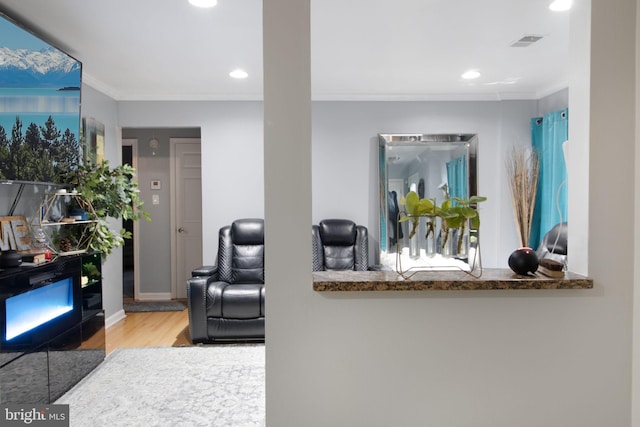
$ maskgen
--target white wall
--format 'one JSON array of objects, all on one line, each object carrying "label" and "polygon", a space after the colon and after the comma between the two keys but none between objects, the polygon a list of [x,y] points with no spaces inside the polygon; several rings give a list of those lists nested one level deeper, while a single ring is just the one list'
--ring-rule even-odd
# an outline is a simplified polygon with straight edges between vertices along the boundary
[{"label": "white wall", "polygon": [[570,50],[570,72],[569,127],[569,141],[567,145],[568,213],[569,234],[571,237],[568,242],[569,261],[573,272],[588,274],[589,222],[589,167],[584,167],[590,163],[590,153],[588,148],[590,131],[591,51],[591,0],[584,0],[575,3],[571,13]]},{"label": "white wall", "polygon": [[538,105],[538,109],[537,116],[543,116],[550,112],[555,111],[566,108],[567,104],[569,89],[567,88],[554,93],[549,95],[539,100]]},{"label": "white wall", "polygon": [[[634,277],[633,314],[633,338],[632,361],[632,426],[640,426],[640,316],[640,269],[634,268]],[[640,64],[640,32],[636,30],[636,81],[635,92],[636,96],[635,109],[635,150],[634,165],[640,165],[640,150],[638,146],[640,133],[640,86],[638,76],[638,72]],[[640,168],[636,168],[634,183],[635,189],[633,193],[635,195],[634,236],[634,265],[640,265],[640,227],[637,225],[640,224]],[[640,28],[640,8],[636,0],[636,28]]]},{"label": "white wall", "polygon": [[[611,399],[617,398],[624,406],[626,418],[619,418],[629,424],[630,415],[632,346],[633,293],[635,258],[634,232],[610,233],[602,224],[628,224],[630,229],[638,227],[633,203],[629,203],[631,195],[638,193],[634,185],[634,171],[637,167],[635,152],[637,137],[635,133],[637,72],[636,67],[637,0],[618,0],[614,1],[592,0],[590,91],[588,213],[588,273],[592,277],[602,303],[602,314],[610,314],[601,320],[601,330],[609,333],[599,338],[604,349],[609,347],[608,357],[618,368],[609,372],[609,382],[617,388],[611,391]],[[627,206],[631,209],[610,209],[606,206]],[[637,426],[640,420],[636,418],[634,422]]]},{"label": "white wall", "polygon": [[[81,113],[82,117],[93,117],[105,125],[105,159],[109,161],[111,165],[117,165],[121,163],[121,138],[117,114],[117,104],[114,100],[85,84],[82,88]],[[102,266],[103,286],[103,303],[108,325],[125,316],[122,310],[122,251],[119,247],[108,256]],[[122,227],[120,221],[109,221],[114,230],[118,230]]]},{"label": "white wall", "polygon": [[[211,263],[217,251],[217,235],[219,228],[237,218],[246,217],[264,217],[263,127],[263,108],[261,102],[118,102],[119,124],[122,128],[184,127],[195,127],[201,129],[203,208],[203,255],[205,263]],[[172,232],[167,223],[167,233]],[[167,246],[166,253],[171,250]]]}]

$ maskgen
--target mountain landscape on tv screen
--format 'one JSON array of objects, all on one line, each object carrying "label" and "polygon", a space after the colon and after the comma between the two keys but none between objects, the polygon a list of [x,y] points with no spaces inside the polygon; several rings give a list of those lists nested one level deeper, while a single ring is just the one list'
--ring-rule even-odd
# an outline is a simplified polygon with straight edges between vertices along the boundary
[{"label": "mountain landscape on tv screen", "polygon": [[7,88],[54,88],[79,89],[78,85],[81,80],[81,63],[53,48],[49,48],[37,51],[25,49],[12,49],[0,46],[0,87]]},{"label": "mountain landscape on tv screen", "polygon": [[79,164],[82,151],[80,144],[80,108],[82,64],[78,61],[20,25],[0,12],[0,180],[13,180],[43,182],[64,182],[65,176]]}]

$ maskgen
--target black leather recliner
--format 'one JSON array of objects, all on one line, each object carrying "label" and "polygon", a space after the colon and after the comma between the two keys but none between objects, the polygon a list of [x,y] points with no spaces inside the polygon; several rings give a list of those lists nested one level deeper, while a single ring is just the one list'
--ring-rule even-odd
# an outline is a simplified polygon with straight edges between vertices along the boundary
[{"label": "black leather recliner", "polygon": [[264,221],[260,219],[240,219],[220,229],[217,265],[200,267],[192,272],[192,277],[187,282],[187,291],[190,335],[193,343],[232,340],[264,340],[265,332],[264,320],[265,312],[264,261]]},{"label": "black leather recliner", "polygon": [[368,233],[367,228],[361,225],[356,225],[353,221],[344,219],[328,219],[320,221],[319,225],[312,225],[312,242],[313,248],[312,253],[313,271],[340,270],[346,270],[365,271],[370,269],[368,257]]}]

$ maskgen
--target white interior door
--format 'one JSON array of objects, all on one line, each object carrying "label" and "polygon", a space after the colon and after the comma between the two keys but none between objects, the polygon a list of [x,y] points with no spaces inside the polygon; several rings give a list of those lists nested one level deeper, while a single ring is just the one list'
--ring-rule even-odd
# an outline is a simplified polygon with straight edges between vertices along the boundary
[{"label": "white interior door", "polygon": [[172,202],[173,219],[172,260],[174,275],[172,282],[172,293],[174,298],[186,298],[186,281],[191,275],[191,271],[202,264],[202,218],[201,163],[200,139],[186,138],[173,138],[170,140],[172,151],[173,166],[172,170],[173,180]]}]

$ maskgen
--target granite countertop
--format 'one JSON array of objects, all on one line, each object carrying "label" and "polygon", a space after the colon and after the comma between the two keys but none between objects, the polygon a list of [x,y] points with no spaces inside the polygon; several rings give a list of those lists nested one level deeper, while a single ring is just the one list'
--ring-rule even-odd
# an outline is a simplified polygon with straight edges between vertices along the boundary
[{"label": "granite countertop", "polygon": [[481,271],[475,271],[470,274],[463,271],[417,271],[408,278],[404,278],[394,271],[329,271],[313,272],[313,289],[319,292],[372,291],[429,291],[438,290],[442,291],[459,290],[505,290],[528,289],[593,289],[593,279],[573,273],[565,273],[563,278],[551,278],[538,274],[534,276],[520,276],[507,269],[485,269]]}]

